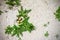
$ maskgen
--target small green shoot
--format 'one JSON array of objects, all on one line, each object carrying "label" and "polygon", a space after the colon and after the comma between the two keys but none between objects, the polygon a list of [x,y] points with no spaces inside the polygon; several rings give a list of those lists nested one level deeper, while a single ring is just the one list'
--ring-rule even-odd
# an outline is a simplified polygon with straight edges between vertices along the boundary
[{"label": "small green shoot", "polygon": [[48,31],[45,31],[47,32],[43,35],[46,37],[50,36],[49,35]]}]

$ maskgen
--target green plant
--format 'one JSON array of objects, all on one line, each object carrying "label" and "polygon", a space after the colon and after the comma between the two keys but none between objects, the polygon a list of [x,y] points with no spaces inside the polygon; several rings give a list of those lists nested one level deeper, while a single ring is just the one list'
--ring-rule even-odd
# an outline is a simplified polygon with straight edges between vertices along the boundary
[{"label": "green plant", "polygon": [[[35,29],[33,24],[28,22],[29,19],[28,14],[31,10],[30,8],[30,10],[26,10],[26,8],[24,11],[23,6],[21,6],[21,10],[18,10],[19,15],[17,15],[18,19],[16,20],[18,24],[18,25],[9,26],[11,25],[7,26],[5,33],[7,34],[11,34],[9,35],[15,36],[16,35],[19,39],[21,34],[22,37],[23,36],[23,32],[27,31],[30,32]],[[21,18],[22,17],[24,18]],[[23,19],[24,19],[24,20],[23,21]]]},{"label": "green plant", "polygon": [[57,20],[58,19],[60,21],[60,5],[54,14]]}]

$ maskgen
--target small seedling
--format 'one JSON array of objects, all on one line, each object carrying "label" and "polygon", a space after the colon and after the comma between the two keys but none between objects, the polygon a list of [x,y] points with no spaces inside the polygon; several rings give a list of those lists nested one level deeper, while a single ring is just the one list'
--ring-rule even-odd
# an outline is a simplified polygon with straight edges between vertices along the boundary
[{"label": "small seedling", "polygon": [[43,35],[46,37],[50,36],[49,35],[48,31],[45,31],[47,32]]},{"label": "small seedling", "polygon": [[[11,26],[9,25],[9,26],[8,25],[5,32],[6,34],[10,34],[10,35],[15,36],[16,35],[18,38],[20,38],[20,36],[23,36],[23,32],[27,31],[30,32],[33,31],[35,29],[35,26],[32,23],[30,23],[28,21],[29,20],[28,13],[31,11],[31,9],[28,10],[25,9],[24,11],[23,6],[21,6],[21,10],[18,10],[19,15],[17,15],[18,19],[16,21],[19,21],[17,22],[18,25],[13,25],[13,26]],[[23,17],[22,19],[21,17]],[[24,19],[24,20],[23,19]],[[22,21],[23,20],[23,21]]]}]

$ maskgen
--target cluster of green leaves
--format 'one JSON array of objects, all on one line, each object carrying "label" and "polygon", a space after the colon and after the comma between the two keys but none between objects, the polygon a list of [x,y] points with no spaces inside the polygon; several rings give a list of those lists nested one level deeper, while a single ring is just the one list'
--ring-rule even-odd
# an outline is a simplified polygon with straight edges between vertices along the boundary
[{"label": "cluster of green leaves", "polygon": [[4,12],[0,10],[0,15]]},{"label": "cluster of green leaves", "polygon": [[15,36],[15,34],[18,38],[20,34],[22,37],[23,34],[22,33],[26,31],[32,32],[30,31],[34,30],[34,26],[30,23],[26,22],[28,21],[23,21],[25,22],[21,22],[23,23],[17,26],[17,25],[12,26],[12,27],[9,25],[6,30],[5,33],[8,34],[12,34],[10,35]]},{"label": "cluster of green leaves", "polygon": [[26,10],[27,9],[23,10],[23,6],[21,6],[21,10],[18,10],[19,14],[18,16],[20,17],[21,16],[25,17],[23,18],[27,17],[28,14],[31,10],[32,9]]},{"label": "cluster of green leaves", "polygon": [[13,36],[17,35],[15,36],[19,37],[20,34],[22,37],[23,33],[23,32],[27,31],[30,32],[35,29],[33,24],[28,22],[29,18],[27,14],[32,10],[30,9],[31,10],[26,10],[25,8],[25,11],[21,5],[21,10],[18,10],[19,15],[17,16],[20,17],[22,16],[24,19],[22,22],[17,25],[13,25],[11,28],[10,24],[6,29],[5,33],[8,34],[12,35]]},{"label": "cluster of green leaves", "polygon": [[6,4],[7,4],[13,7],[14,6],[16,5],[17,6],[21,5],[20,4],[20,0],[6,0]]},{"label": "cluster of green leaves", "polygon": [[60,21],[60,5],[54,14],[57,20],[58,19]]}]

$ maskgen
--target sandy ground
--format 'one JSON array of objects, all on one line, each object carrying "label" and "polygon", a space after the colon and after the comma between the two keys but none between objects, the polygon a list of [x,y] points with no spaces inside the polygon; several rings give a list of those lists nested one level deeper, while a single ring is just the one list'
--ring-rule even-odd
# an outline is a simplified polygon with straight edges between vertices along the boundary
[{"label": "sandy ground", "polygon": [[[23,36],[22,38],[21,36],[22,40],[60,40],[60,21],[59,23],[57,19],[55,19],[54,13],[60,4],[60,1],[58,0],[22,0],[22,2],[21,2],[24,7],[25,8],[32,9],[32,11],[28,14],[30,17],[29,21],[35,25],[36,30],[32,31],[31,33],[27,32],[25,32],[24,31]],[[3,0],[0,0],[0,4],[1,3],[5,5],[0,6],[0,9],[4,11],[7,10],[8,12],[7,13],[5,12],[1,15],[0,16],[0,40],[15,40],[19,39],[15,37],[16,36],[12,37],[9,35],[7,35],[3,32],[5,32],[5,29],[7,25],[11,25],[14,24],[16,17],[16,16],[18,13],[16,8],[15,8],[12,10],[7,9],[6,5],[4,4]],[[47,37],[44,36],[44,34],[47,30],[49,32],[49,36]],[[42,26],[48,22],[50,22],[50,24],[46,27]],[[59,36],[57,39],[55,35],[58,34]]]}]

